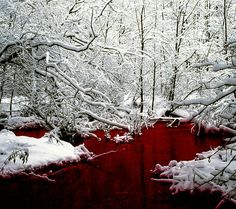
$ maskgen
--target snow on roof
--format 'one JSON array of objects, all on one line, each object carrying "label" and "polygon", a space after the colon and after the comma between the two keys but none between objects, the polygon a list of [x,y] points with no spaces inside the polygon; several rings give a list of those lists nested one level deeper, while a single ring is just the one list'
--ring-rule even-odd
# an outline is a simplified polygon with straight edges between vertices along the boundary
[{"label": "snow on roof", "polygon": [[0,133],[0,176],[8,176],[12,174],[16,174],[22,171],[38,168],[48,165],[52,163],[60,163],[67,162],[78,161],[82,158],[89,158],[94,154],[87,150],[87,149],[83,144],[75,147],[69,143],[64,141],[60,141],[53,139],[51,135],[46,135],[41,138],[37,139],[32,137],[22,136],[16,136],[13,132],[3,129]]}]

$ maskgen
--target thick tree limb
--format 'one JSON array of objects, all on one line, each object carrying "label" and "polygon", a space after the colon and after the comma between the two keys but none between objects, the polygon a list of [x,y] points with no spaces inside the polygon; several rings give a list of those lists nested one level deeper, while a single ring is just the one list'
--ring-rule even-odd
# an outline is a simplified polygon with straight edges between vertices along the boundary
[{"label": "thick tree limb", "polygon": [[119,123],[103,118],[98,116],[92,112],[88,110],[81,108],[80,107],[81,112],[78,113],[81,114],[85,114],[90,116],[96,120],[110,125],[118,127],[129,130],[130,129],[129,126]]},{"label": "thick tree limb", "polygon": [[236,85],[235,87],[231,87],[227,90],[217,95],[215,98],[211,99],[201,99],[203,98],[197,99],[193,99],[180,102],[176,103],[176,104],[180,105],[184,105],[199,104],[206,106],[208,106],[214,103],[231,94],[235,92],[236,90]]}]

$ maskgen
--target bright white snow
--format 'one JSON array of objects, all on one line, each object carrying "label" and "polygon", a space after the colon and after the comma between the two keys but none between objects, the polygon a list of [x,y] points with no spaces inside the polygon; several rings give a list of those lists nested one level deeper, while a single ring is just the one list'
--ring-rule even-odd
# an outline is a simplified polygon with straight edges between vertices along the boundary
[{"label": "bright white snow", "polygon": [[195,188],[201,191],[219,192],[222,193],[222,197],[229,199],[235,202],[236,196],[236,143],[232,143],[222,147],[218,147],[212,150],[205,152],[196,154],[196,159],[189,161],[182,161],[178,162],[174,160],[170,162],[168,166],[163,166],[158,163],[153,171],[158,176],[153,180],[164,182],[171,182],[170,191],[174,194],[184,191],[188,191],[192,192]]},{"label": "bright white snow", "polygon": [[125,134],[120,136],[118,133],[114,138],[111,139],[111,140],[117,143],[126,143],[130,142],[134,140],[133,137],[129,134],[131,133],[123,133]]},{"label": "bright white snow", "polygon": [[50,134],[46,134],[41,138],[37,139],[37,138],[22,136],[16,136],[13,132],[3,129],[0,133],[0,165],[1,169],[0,171],[0,175],[5,176],[18,173],[22,171],[29,170],[37,168],[54,163],[59,163],[77,161],[81,160],[81,158],[89,158],[93,156],[93,153],[89,152],[83,144],[75,147],[68,143],[64,141],[59,140]]},{"label": "bright white snow", "polygon": [[34,116],[24,117],[19,116],[15,116],[13,117],[8,117],[7,119],[3,119],[3,120],[6,124],[5,125],[6,129],[14,130],[17,129],[23,129],[39,127],[46,127],[46,126],[45,122],[39,119]]}]

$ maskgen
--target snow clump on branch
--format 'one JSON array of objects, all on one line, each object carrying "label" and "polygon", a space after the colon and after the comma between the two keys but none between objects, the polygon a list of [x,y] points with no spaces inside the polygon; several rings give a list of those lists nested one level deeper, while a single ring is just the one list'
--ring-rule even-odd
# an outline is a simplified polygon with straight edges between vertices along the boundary
[{"label": "snow clump on branch", "polygon": [[171,183],[170,190],[172,194],[176,194],[185,191],[189,191],[191,194],[195,191],[206,191],[211,193],[218,192],[222,194],[222,199],[228,199],[236,202],[236,185],[235,181],[236,177],[236,143],[226,145],[225,147],[218,147],[212,150],[200,153],[197,153],[195,159],[190,161],[182,161],[178,162],[174,160],[170,162],[168,166],[163,166],[157,163],[153,171],[154,176],[153,180],[161,182],[167,182]]}]

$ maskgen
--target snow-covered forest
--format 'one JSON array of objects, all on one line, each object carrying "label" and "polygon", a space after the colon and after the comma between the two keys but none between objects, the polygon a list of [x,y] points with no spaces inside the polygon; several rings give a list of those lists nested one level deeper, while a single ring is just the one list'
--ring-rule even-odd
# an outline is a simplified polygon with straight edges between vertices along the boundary
[{"label": "snow-covered forest", "polygon": [[[107,126],[117,126],[123,128],[132,128],[134,121],[143,116],[156,115],[161,107],[170,110],[187,107],[197,119],[218,125],[235,123],[234,117],[236,112],[235,101],[235,29],[235,18],[236,4],[234,0],[222,1],[211,0],[205,1],[201,0],[159,1],[152,0],[138,1],[52,1],[10,1],[0,0],[1,30],[0,70],[1,76],[0,86],[1,90],[0,101],[2,109],[7,110],[10,115],[14,115],[14,102],[22,107],[21,116],[36,115],[45,121],[53,128],[59,127],[74,130],[82,130],[88,128],[100,126],[97,121],[101,122]],[[5,107],[4,98],[9,98],[9,106]]]},{"label": "snow-covered forest", "polygon": [[127,129],[132,132],[136,132],[152,118],[174,115],[179,110],[188,112],[188,120],[193,120],[198,128],[196,132],[200,134],[202,125],[220,130],[226,130],[235,135],[236,129],[236,0],[96,0],[0,0],[0,124],[7,118],[17,116],[27,117],[35,116],[41,120],[60,137],[71,132],[82,134],[97,129],[107,130],[113,127]]}]

